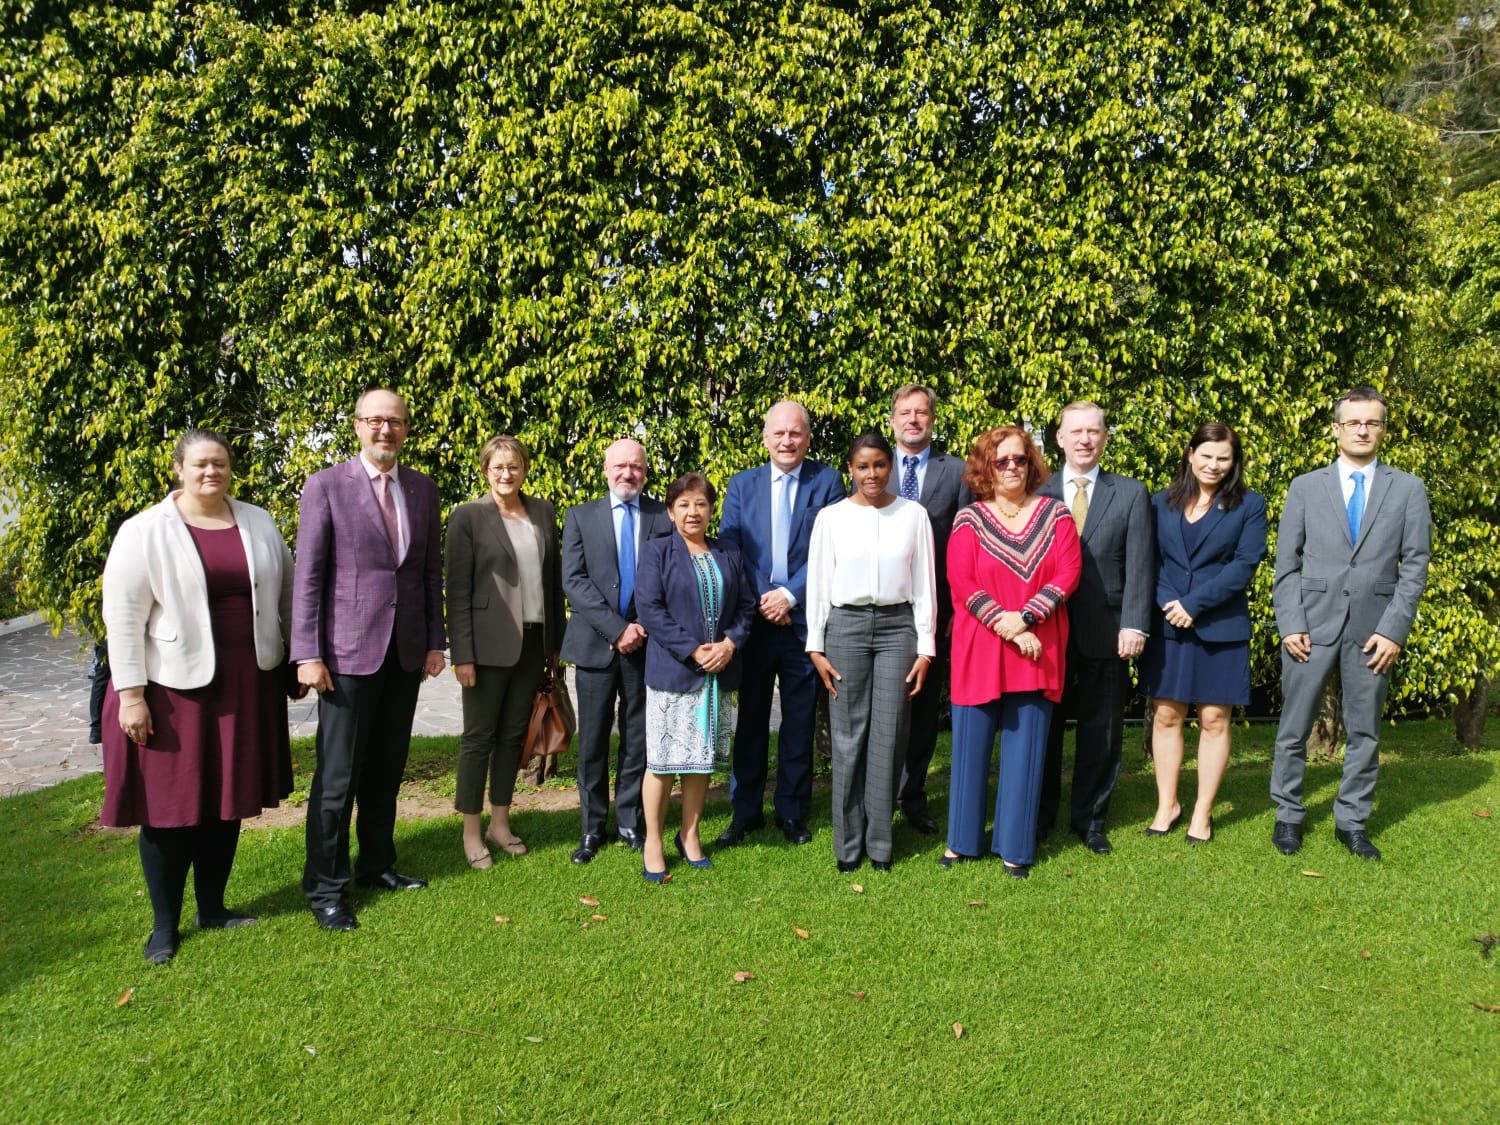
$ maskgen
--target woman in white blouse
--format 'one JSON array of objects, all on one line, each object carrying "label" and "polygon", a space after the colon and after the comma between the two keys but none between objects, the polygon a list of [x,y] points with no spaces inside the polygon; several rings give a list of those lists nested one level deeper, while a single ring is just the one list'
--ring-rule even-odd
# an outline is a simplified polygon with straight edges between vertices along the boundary
[{"label": "woman in white blouse", "polygon": [[832,751],[834,847],[839,872],[854,872],[867,854],[876,870],[891,869],[894,802],[908,735],[910,699],[921,690],[935,650],[935,576],[931,525],[921,505],[886,492],[894,456],[884,436],[871,432],[856,438],[847,456],[854,494],[818,513],[811,541],[807,591],[808,653],[829,695]]}]

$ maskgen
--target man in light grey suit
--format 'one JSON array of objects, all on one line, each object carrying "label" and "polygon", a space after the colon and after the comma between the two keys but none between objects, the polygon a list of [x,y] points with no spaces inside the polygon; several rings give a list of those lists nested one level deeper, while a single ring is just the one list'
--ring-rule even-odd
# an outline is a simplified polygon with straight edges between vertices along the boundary
[{"label": "man in light grey suit", "polygon": [[561,649],[561,659],[575,665],[578,727],[577,779],[582,823],[581,844],[570,857],[575,864],[588,864],[604,846],[609,800],[609,738],[617,716],[620,731],[615,791],[618,838],[637,851],[644,846],[641,785],[645,767],[645,713],[644,650],[647,632],[636,619],[634,596],[635,566],[643,543],[672,531],[663,504],[642,494],[647,474],[646,453],[638,442],[623,438],[607,448],[604,465],[609,495],[570,508],[565,515],[562,548],[562,584],[571,610]]},{"label": "man in light grey suit", "polygon": [[1060,806],[1062,745],[1066,719],[1077,719],[1069,817],[1071,827],[1089,850],[1102,856],[1113,851],[1105,831],[1106,812],[1121,766],[1124,712],[1131,690],[1128,661],[1142,653],[1153,610],[1155,544],[1148,492],[1142,482],[1099,468],[1110,435],[1101,406],[1082,400],[1063,407],[1056,437],[1065,458],[1064,470],[1048,478],[1039,493],[1061,500],[1071,511],[1079,532],[1083,564],[1078,586],[1068,601],[1069,630],[1062,704],[1052,712],[1039,801],[1038,838],[1044,837],[1054,824]]},{"label": "man in light grey suit", "polygon": [[931,389],[917,384],[906,384],[893,394],[891,424],[896,446],[896,458],[887,491],[918,502],[926,509],[933,533],[937,599],[937,650],[920,693],[911,701],[909,738],[896,801],[907,822],[923,834],[934,835],[938,828],[929,810],[926,783],[938,731],[942,696],[947,686],[953,609],[946,573],[947,545],[957,511],[973,499],[963,479],[965,461],[932,448],[936,396]]},{"label": "man in light grey suit", "polygon": [[1427,578],[1432,524],[1426,491],[1420,479],[1380,463],[1376,457],[1386,432],[1387,410],[1384,398],[1372,388],[1358,386],[1336,400],[1333,427],[1340,455],[1334,465],[1297,477],[1289,487],[1279,526],[1273,594],[1277,626],[1282,638],[1283,705],[1276,740],[1270,791],[1278,812],[1272,842],[1282,854],[1293,855],[1301,848],[1306,744],[1326,681],[1337,667],[1342,687],[1342,714],[1347,736],[1343,773],[1334,807],[1335,837],[1355,856],[1376,861],[1382,857],[1366,833],[1378,770],[1379,725],[1392,669],[1410,632]]}]

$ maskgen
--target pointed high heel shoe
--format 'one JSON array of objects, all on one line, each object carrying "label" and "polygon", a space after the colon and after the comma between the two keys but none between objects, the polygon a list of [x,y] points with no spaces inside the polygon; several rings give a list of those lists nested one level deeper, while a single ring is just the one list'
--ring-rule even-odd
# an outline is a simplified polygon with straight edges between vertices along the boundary
[{"label": "pointed high heel shoe", "polygon": [[1174,829],[1181,818],[1182,814],[1181,807],[1164,829],[1156,829],[1148,825],[1144,830],[1144,834],[1148,837],[1164,837],[1170,834]]},{"label": "pointed high heel shoe", "polygon": [[669,882],[671,877],[668,870],[664,869],[660,871],[652,871],[643,865],[643,877],[649,882],[660,885]]},{"label": "pointed high heel shoe", "polygon": [[674,845],[680,856],[696,869],[707,869],[713,866],[712,858],[705,854],[702,858],[695,860],[689,857],[686,853],[680,832],[674,837]]},{"label": "pointed high heel shoe", "polygon": [[1213,837],[1213,824],[1211,816],[1209,822],[1209,835],[1205,837],[1196,837],[1189,832],[1186,835],[1186,842],[1191,846],[1195,846],[1205,844],[1211,841]]}]

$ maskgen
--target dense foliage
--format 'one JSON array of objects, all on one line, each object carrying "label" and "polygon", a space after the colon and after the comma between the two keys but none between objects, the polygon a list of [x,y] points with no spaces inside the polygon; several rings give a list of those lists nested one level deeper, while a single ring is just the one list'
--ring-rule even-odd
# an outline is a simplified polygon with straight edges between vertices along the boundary
[{"label": "dense foliage", "polygon": [[[24,500],[12,545],[24,562],[26,594],[58,619],[95,623],[98,570],[114,524],[165,489],[169,440],[188,421],[227,429],[241,446],[241,494],[271,506],[290,533],[302,475],[353,447],[346,417],[358,389],[377,382],[401,388],[416,412],[409,459],[435,473],[450,504],[478,490],[473,455],[490,433],[512,429],[535,449],[535,489],[564,502],[596,490],[602,447],[620,434],[641,434],[658,476],[701,465],[717,480],[758,459],[759,415],[781,395],[801,397],[817,419],[815,454],[832,461],[853,432],[882,421],[892,386],[916,378],[943,394],[942,437],[958,449],[996,420],[1022,418],[1043,429],[1066,400],[1094,396],[1113,414],[1112,464],[1161,485],[1195,422],[1215,417],[1240,427],[1274,514],[1289,478],[1330,458],[1328,403],[1353,381],[1398,386],[1418,292],[1425,181],[1421,132],[1377,99],[1401,64],[1422,13],[1400,3],[1097,0],[1023,3],[557,0],[278,4],[5,0],[0,75],[0,475]],[[1446,454],[1397,430],[1389,455],[1405,468]],[[1441,428],[1447,407],[1427,402],[1396,413]],[[1450,691],[1441,670],[1419,666],[1424,695]],[[1263,569],[1261,663],[1274,651]]]}]

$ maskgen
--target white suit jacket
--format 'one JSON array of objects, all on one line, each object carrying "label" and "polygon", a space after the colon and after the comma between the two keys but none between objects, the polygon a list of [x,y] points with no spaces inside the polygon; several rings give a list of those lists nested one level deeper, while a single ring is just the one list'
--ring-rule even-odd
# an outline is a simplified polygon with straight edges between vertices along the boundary
[{"label": "white suit jacket", "polygon": [[[103,608],[112,678],[117,691],[145,685],[148,680],[180,691],[205,686],[213,679],[216,663],[205,572],[193,540],[173,501],[175,494],[124,522],[114,539],[103,574]],[[257,663],[264,670],[274,669],[283,662],[290,619],[293,571],[292,557],[277,526],[265,509],[229,499],[250,570]]]}]

